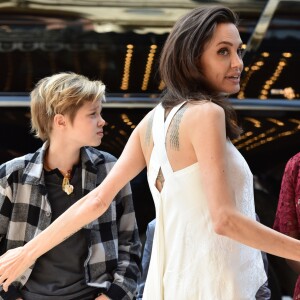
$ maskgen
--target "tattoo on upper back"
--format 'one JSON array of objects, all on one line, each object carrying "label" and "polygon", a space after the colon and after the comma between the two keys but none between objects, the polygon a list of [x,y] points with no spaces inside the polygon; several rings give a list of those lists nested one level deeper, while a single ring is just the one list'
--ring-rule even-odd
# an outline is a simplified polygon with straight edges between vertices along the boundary
[{"label": "tattoo on upper back", "polygon": [[175,115],[170,125],[170,147],[174,149],[175,150],[179,150],[179,126],[182,119],[183,115],[187,108],[186,105],[179,109],[179,110]]},{"label": "tattoo on upper back", "polygon": [[150,144],[152,133],[153,120],[154,116],[154,111],[153,111],[150,116],[148,120],[147,125],[145,137],[145,142],[146,146],[149,146]]}]

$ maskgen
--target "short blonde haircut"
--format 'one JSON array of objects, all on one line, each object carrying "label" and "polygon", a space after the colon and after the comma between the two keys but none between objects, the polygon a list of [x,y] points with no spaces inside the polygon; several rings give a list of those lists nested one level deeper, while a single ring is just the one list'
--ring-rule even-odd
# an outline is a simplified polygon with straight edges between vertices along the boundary
[{"label": "short blonde haircut", "polygon": [[98,100],[105,101],[105,85],[100,81],[90,81],[87,77],[73,73],[59,73],[40,80],[30,94],[31,100],[31,130],[35,135],[37,137],[44,141],[49,139],[52,128],[53,119],[56,114],[64,114],[69,116],[72,123],[79,108],[86,102],[93,102]]}]

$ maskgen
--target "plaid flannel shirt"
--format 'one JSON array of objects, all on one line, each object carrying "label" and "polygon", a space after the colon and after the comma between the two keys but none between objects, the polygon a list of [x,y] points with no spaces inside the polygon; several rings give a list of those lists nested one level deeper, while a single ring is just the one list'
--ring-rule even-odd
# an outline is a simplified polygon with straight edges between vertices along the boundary
[{"label": "plaid flannel shirt", "polygon": [[[140,273],[139,267],[141,251],[141,244],[139,239],[134,210],[130,186],[126,185],[117,195],[106,212],[99,218],[84,227],[89,231],[90,239],[89,243],[88,256],[84,264],[86,281],[88,285],[107,289],[106,295],[113,300],[130,299],[135,298],[138,277]],[[16,158],[0,166],[0,253],[4,254],[8,250],[25,244],[51,224],[51,208],[47,199],[47,193],[44,180],[43,159],[48,145],[47,141],[39,150],[32,154],[28,154],[22,157]],[[82,175],[82,187],[84,196],[101,183],[116,161],[114,156],[91,147],[82,147],[81,151]],[[32,269],[29,269],[12,284],[18,290],[24,286],[30,275]],[[6,298],[4,290],[1,295]]]}]

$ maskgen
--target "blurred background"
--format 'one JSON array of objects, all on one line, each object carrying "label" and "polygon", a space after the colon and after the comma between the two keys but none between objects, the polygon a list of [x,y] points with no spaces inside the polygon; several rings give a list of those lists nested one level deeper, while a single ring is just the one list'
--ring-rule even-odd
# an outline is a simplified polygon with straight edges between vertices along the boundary
[{"label": "blurred background", "polygon": [[[71,71],[85,75],[92,79],[100,79],[107,85],[107,101],[104,105],[103,116],[108,124],[105,128],[105,136],[100,148],[113,154],[118,157],[132,131],[145,114],[157,104],[164,86],[157,71],[159,55],[165,40],[175,21],[181,16],[195,7],[216,4],[223,4],[235,10],[240,18],[239,30],[244,44],[244,69],[240,92],[230,98],[244,131],[241,137],[233,142],[247,160],[255,177],[255,195],[256,209],[262,223],[271,227],[274,219],[283,169],[288,159],[300,150],[300,87],[299,83],[300,55],[300,1],[254,0],[203,1],[193,0],[129,0],[125,1],[113,0],[38,0],[34,1],[18,0],[0,1],[0,163],[35,150],[40,146],[41,142],[30,135],[29,93],[39,79],[63,71]],[[269,271],[272,299],[281,299],[292,296],[296,275],[287,266],[284,260],[269,255],[270,266]],[[154,218],[154,207],[147,183],[145,170],[132,183],[136,213],[141,236],[143,239],[147,223]]]}]

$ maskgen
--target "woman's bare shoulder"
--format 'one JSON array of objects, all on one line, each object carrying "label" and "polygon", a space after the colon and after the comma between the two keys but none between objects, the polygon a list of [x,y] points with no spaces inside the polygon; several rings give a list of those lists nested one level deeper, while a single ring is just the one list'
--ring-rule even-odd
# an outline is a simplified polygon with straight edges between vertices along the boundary
[{"label": "woman's bare shoulder", "polygon": [[194,104],[189,104],[189,105],[183,126],[186,131],[189,138],[196,144],[200,142],[203,143],[203,140],[218,138],[224,135],[226,136],[226,130],[225,113],[223,108],[217,104],[209,101],[207,101]]},{"label": "woman's bare shoulder", "polygon": [[144,129],[148,126],[149,126],[149,123],[152,123],[154,115],[155,108],[154,108],[148,112],[139,123],[138,126],[137,126],[139,130],[143,130]]},{"label": "woman's bare shoulder", "polygon": [[222,107],[210,101],[203,101],[195,103],[193,102],[188,104],[188,110],[187,108],[188,114],[188,120],[193,121],[194,119],[198,120],[202,122],[206,120],[223,119],[225,114],[225,113]]}]

